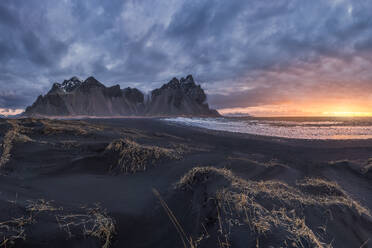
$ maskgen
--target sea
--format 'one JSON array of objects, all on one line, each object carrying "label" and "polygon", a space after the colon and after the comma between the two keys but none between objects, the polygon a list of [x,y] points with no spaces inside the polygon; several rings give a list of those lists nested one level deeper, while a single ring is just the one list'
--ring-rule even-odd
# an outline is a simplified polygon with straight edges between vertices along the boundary
[{"label": "sea", "polygon": [[372,117],[229,117],[207,118],[194,118],[178,117],[176,118],[165,118],[164,121],[178,125],[192,126],[201,128],[238,133],[244,133],[256,135],[279,137],[297,139],[315,139],[319,140],[336,139],[372,139]]}]

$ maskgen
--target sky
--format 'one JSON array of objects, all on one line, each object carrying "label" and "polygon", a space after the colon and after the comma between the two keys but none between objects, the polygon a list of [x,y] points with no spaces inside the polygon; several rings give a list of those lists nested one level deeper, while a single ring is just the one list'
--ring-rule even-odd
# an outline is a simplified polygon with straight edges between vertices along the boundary
[{"label": "sky", "polygon": [[175,77],[180,77],[192,74],[194,78],[206,91],[209,104],[223,113],[239,112],[265,116],[284,115],[332,115],[354,113],[369,115],[372,109],[372,2],[357,0],[249,0],[134,0],[93,0],[89,1],[69,0],[0,0],[0,114],[11,114],[19,112],[34,101],[38,95],[46,93],[54,83],[76,76],[82,79],[93,76],[106,85],[119,84],[123,87],[136,87],[146,93]]}]

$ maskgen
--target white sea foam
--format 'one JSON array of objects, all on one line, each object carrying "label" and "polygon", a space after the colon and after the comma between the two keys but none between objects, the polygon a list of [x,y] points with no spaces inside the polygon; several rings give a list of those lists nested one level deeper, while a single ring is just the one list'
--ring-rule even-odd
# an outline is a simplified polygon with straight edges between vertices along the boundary
[{"label": "white sea foam", "polygon": [[192,118],[178,117],[176,118],[168,118],[163,120],[172,123],[210,129],[214,130],[234,132],[268,136],[302,139],[367,139],[372,138],[372,119],[331,119],[317,119],[305,118],[292,120],[276,118],[226,118],[222,117],[218,118]]}]

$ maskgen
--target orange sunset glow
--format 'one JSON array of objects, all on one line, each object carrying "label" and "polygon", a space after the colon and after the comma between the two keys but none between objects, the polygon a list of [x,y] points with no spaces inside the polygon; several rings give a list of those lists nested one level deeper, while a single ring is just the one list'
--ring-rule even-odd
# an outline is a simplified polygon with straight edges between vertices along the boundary
[{"label": "orange sunset glow", "polygon": [[266,105],[250,107],[240,108],[223,108],[218,110],[222,115],[235,114],[237,113],[250,115],[259,117],[292,116],[322,116],[345,117],[368,117],[372,116],[371,104],[366,102],[365,104],[342,104],[338,105],[330,103],[286,103],[271,105]]}]

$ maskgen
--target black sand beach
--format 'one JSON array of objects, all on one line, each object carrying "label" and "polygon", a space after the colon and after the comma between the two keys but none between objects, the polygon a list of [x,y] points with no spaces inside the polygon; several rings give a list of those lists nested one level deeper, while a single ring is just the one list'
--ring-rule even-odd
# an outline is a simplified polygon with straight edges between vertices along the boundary
[{"label": "black sand beach", "polygon": [[1,142],[0,217],[0,245],[6,247],[372,247],[372,218],[369,211],[372,207],[372,140],[332,140],[326,141],[295,140],[216,131],[173,125],[157,119],[126,118],[119,119],[51,120],[43,119],[4,119],[0,121]]}]

